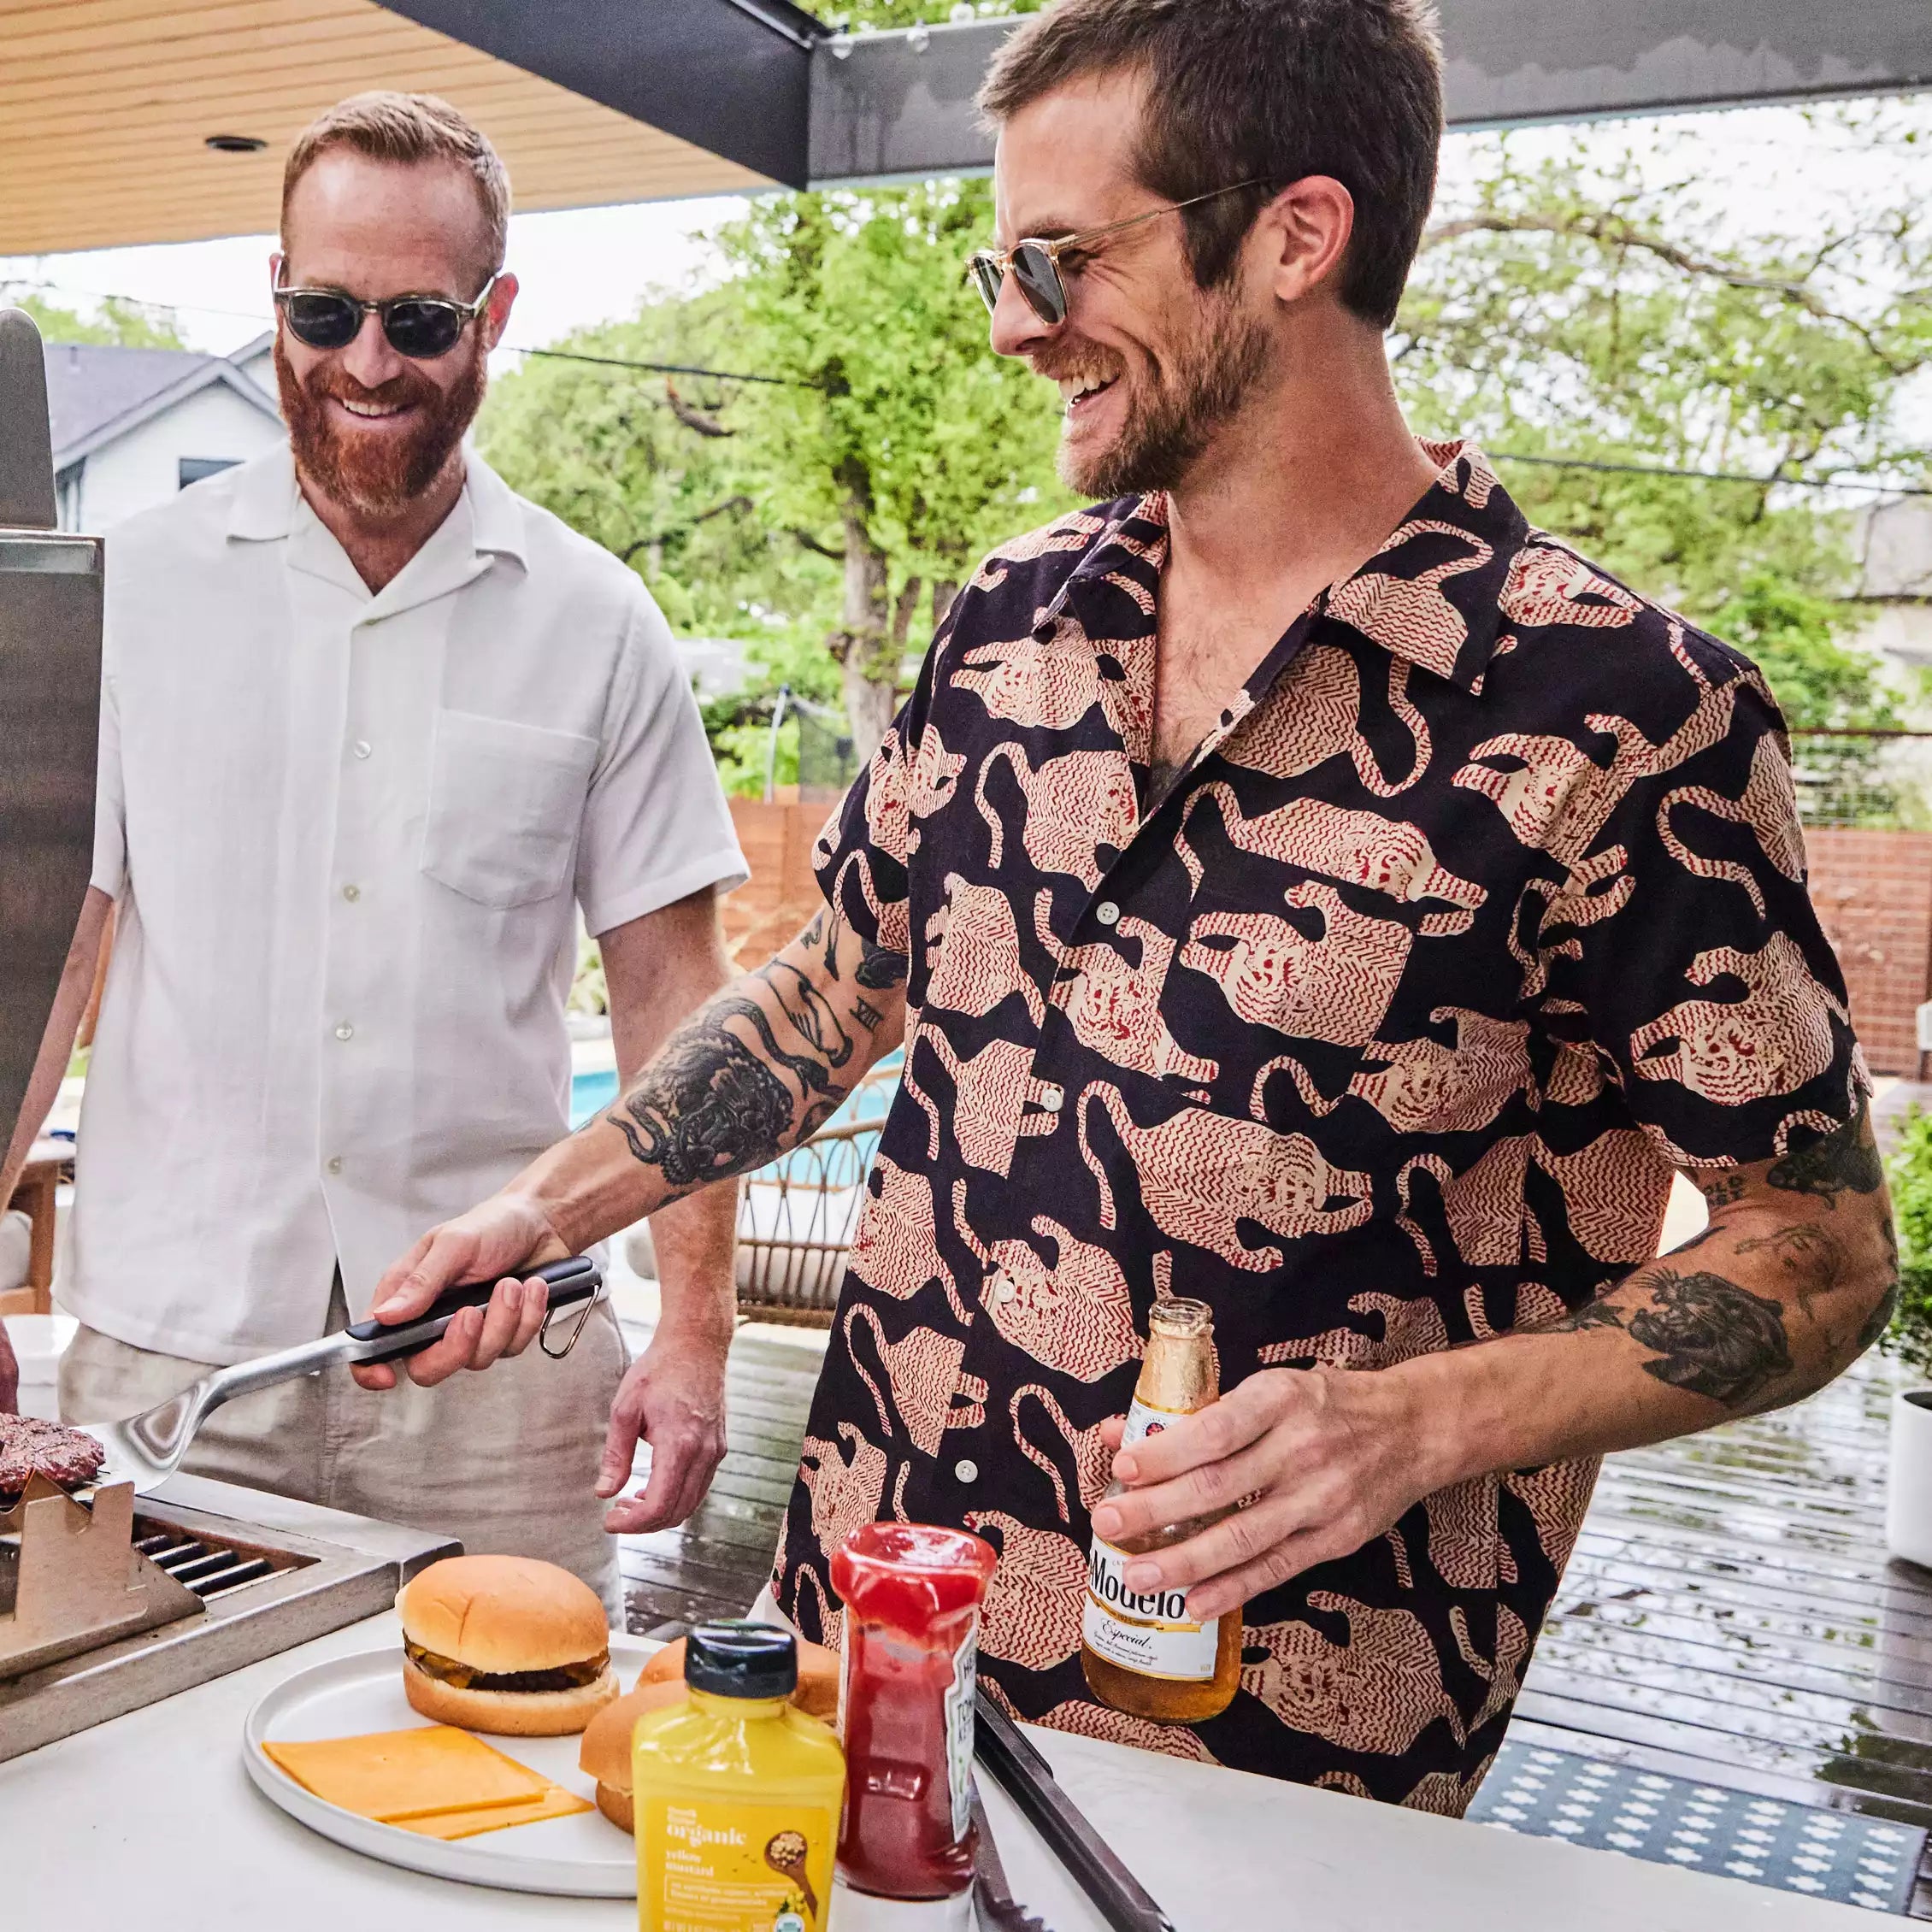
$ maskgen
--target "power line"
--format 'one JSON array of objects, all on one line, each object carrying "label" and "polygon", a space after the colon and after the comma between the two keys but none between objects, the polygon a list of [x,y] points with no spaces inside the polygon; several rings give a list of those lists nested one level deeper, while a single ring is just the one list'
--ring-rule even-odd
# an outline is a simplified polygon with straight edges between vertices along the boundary
[{"label": "power line", "polygon": [[502,345],[510,353],[655,373],[689,374],[718,380],[820,389],[822,386],[806,379],[751,373],[725,371],[700,366],[629,359],[548,349],[515,348]]},{"label": "power line", "polygon": [[1904,497],[1932,497],[1932,488],[1889,483],[1867,479],[1825,479],[1717,472],[1594,460],[1562,458],[1498,451],[1485,451],[1496,460],[1557,468],[1751,485],[1758,487],[1788,486],[1821,490],[1858,490]]}]

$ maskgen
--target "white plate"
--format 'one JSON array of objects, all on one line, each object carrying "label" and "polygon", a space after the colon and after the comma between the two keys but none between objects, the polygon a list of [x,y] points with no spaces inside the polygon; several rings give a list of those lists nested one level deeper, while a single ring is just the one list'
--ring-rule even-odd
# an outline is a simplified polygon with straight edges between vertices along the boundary
[{"label": "white plate", "polygon": [[[242,1746],[247,1773],[260,1791],[292,1817],[345,1847],[391,1864],[434,1876],[506,1889],[584,1897],[634,1898],[637,1890],[634,1842],[596,1811],[446,1842],[364,1818],[316,1798],[274,1764],[262,1748],[266,1741],[302,1741],[395,1730],[427,1723],[407,1702],[401,1682],[402,1649],[397,1646],[342,1657],[304,1670],[265,1693],[249,1712]],[[578,1769],[580,1735],[553,1738],[486,1737],[491,1745],[577,1795],[592,1800],[595,1783]],[[613,1635],[611,1662],[627,1688],[659,1643]]]}]

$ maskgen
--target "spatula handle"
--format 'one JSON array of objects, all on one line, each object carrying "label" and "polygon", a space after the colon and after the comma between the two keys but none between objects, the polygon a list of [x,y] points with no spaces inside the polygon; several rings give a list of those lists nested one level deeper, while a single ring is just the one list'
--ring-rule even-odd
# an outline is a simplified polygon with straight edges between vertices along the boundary
[{"label": "spatula handle", "polygon": [[[388,1362],[418,1352],[444,1334],[454,1316],[465,1309],[487,1305],[499,1277],[447,1289],[420,1316],[406,1323],[387,1325],[370,1318],[349,1325],[344,1332],[356,1346],[345,1353],[359,1364]],[[547,1284],[549,1309],[555,1311],[592,1299],[601,1292],[604,1280],[597,1263],[587,1257],[573,1257],[518,1275],[523,1279],[540,1279]]]}]

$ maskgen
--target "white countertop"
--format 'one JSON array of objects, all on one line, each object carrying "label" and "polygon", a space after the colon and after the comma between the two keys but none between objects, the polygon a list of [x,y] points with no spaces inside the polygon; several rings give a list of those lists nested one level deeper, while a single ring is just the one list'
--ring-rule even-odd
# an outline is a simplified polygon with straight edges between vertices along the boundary
[{"label": "white countertop", "polygon": [[[248,1783],[239,1757],[244,1717],[262,1692],[311,1662],[398,1640],[393,1615],[378,1617],[0,1765],[0,1925],[76,1932],[391,1932],[540,1925],[586,1932],[627,1932],[637,1923],[634,1905],[492,1891],[413,1875],[343,1850],[285,1816]],[[1744,1884],[1038,1729],[1031,1734],[1069,1790],[1184,1932],[1224,1932],[1292,1925],[1297,1932],[1871,1932],[1870,1914]],[[1057,1932],[1105,1932],[1105,1927],[989,1779],[981,1782],[1013,1891]]]}]

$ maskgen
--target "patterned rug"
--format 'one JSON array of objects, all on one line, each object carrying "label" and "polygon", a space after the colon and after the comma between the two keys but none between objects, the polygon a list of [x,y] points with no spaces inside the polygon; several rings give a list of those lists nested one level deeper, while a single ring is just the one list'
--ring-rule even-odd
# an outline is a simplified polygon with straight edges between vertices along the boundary
[{"label": "patterned rug", "polygon": [[1470,1821],[1529,1835],[1562,1838],[1575,1843],[1893,1914],[1905,1912],[1928,1835],[1924,1830],[1853,1814],[1810,1807],[1507,1741],[1467,1814]]}]

